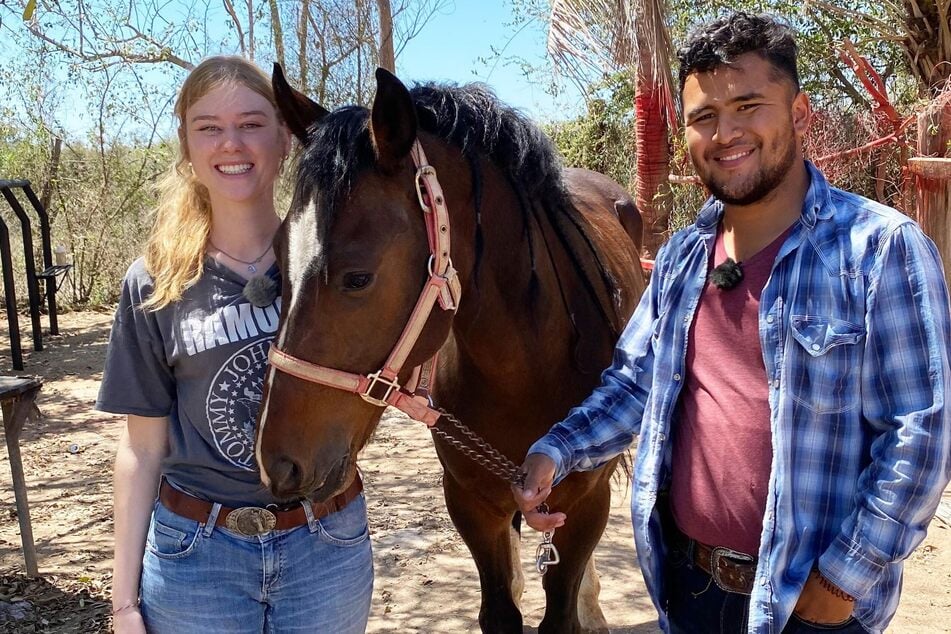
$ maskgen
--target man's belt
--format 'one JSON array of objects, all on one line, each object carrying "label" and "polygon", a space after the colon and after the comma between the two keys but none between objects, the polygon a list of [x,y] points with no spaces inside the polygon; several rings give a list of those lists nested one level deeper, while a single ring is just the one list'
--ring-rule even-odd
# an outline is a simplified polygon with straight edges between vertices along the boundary
[{"label": "man's belt", "polygon": [[722,590],[747,595],[751,594],[756,571],[756,559],[749,555],[723,547],[713,547],[690,539],[690,548],[688,552],[693,551],[693,561],[699,568],[708,573]]},{"label": "man's belt", "polygon": [[[319,519],[342,509],[358,496],[363,489],[362,481],[358,473],[352,483],[343,491],[325,502],[311,502],[304,500],[287,510],[281,510],[252,506],[236,508],[221,507],[215,524],[246,536],[255,536],[274,530],[286,530],[308,523],[308,518],[303,504],[311,505],[314,519]],[[176,489],[163,480],[160,488],[159,499],[165,507],[177,515],[202,523],[207,523],[214,504],[183,492]]]}]

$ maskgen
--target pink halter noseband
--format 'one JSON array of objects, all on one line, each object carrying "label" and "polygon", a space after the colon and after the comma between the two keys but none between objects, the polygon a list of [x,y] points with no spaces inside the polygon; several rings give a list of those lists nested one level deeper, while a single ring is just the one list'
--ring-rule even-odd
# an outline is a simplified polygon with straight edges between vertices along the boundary
[{"label": "pink halter noseband", "polygon": [[415,183],[418,199],[423,211],[430,250],[428,269],[429,275],[409,319],[383,367],[376,372],[366,375],[347,372],[318,365],[290,355],[272,344],[269,353],[269,362],[275,369],[309,382],[324,385],[359,395],[367,402],[382,407],[390,405],[432,428],[442,414],[431,406],[427,396],[416,394],[417,380],[421,375],[427,388],[435,363],[435,356],[414,370],[413,389],[407,391],[399,384],[398,375],[421,333],[437,300],[442,309],[456,311],[461,297],[461,286],[450,257],[450,232],[448,210],[442,190],[433,167],[429,165],[420,143],[416,139],[411,150],[411,155],[416,168]]}]

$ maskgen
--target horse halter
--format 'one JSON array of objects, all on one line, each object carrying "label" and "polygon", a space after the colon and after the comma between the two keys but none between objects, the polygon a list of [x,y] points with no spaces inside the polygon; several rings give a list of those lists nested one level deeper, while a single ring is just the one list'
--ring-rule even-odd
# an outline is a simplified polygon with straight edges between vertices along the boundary
[{"label": "horse halter", "polygon": [[402,411],[412,418],[433,427],[442,414],[430,405],[428,397],[414,393],[417,387],[427,387],[435,365],[435,357],[413,370],[412,389],[408,391],[399,383],[398,375],[427,322],[437,300],[443,310],[457,311],[461,293],[461,286],[450,257],[450,238],[448,208],[434,168],[429,165],[418,139],[412,145],[411,154],[416,169],[415,184],[418,199],[424,215],[430,253],[428,267],[429,275],[408,321],[382,368],[376,372],[366,375],[347,372],[318,365],[293,356],[281,350],[274,343],[270,348],[268,358],[272,367],[299,379],[357,394],[367,402],[380,407],[392,406]]}]

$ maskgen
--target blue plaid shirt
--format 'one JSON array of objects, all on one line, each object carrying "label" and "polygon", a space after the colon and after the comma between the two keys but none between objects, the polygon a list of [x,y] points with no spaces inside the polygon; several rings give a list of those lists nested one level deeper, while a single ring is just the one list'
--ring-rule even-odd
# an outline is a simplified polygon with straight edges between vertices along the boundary
[{"label": "blue plaid shirt", "polygon": [[[893,209],[829,186],[819,170],[807,163],[811,179],[801,216],[778,253],[759,303],[759,334],[768,385],[773,454],[755,584],[750,603],[749,632],[778,633],[786,625],[811,568],[818,563],[822,575],[856,598],[854,615],[870,632],[882,632],[898,607],[903,561],[923,539],[951,473],[951,418],[943,400],[949,392],[949,300],[941,262],[934,246],[913,221]],[[673,236],[658,254],[650,285],[617,345],[612,366],[603,373],[601,386],[529,450],[550,456],[556,463],[558,480],[571,471],[593,469],[627,449],[638,434],[632,511],[636,548],[645,582],[666,631],[663,561],[665,550],[655,507],[658,492],[668,485],[671,453],[670,437],[684,374],[688,332],[703,288],[722,204],[710,199],[701,210],[695,224]]]}]

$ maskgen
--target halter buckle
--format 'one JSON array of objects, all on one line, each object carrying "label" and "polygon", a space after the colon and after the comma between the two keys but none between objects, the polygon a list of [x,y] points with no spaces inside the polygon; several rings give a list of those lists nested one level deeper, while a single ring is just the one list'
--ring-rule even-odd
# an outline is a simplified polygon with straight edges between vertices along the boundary
[{"label": "halter buckle", "polygon": [[428,191],[424,186],[422,180],[428,177],[436,178],[436,171],[431,165],[423,165],[418,168],[415,177],[415,185],[419,202],[424,212],[428,213],[432,212],[431,201],[428,201]]},{"label": "halter buckle", "polygon": [[[369,382],[365,390],[359,393],[360,397],[368,403],[381,407],[386,407],[390,396],[393,392],[399,390],[400,386],[396,378],[391,380],[381,376],[381,370],[368,375]],[[375,396],[371,393],[379,385],[386,386],[381,397]]]}]

